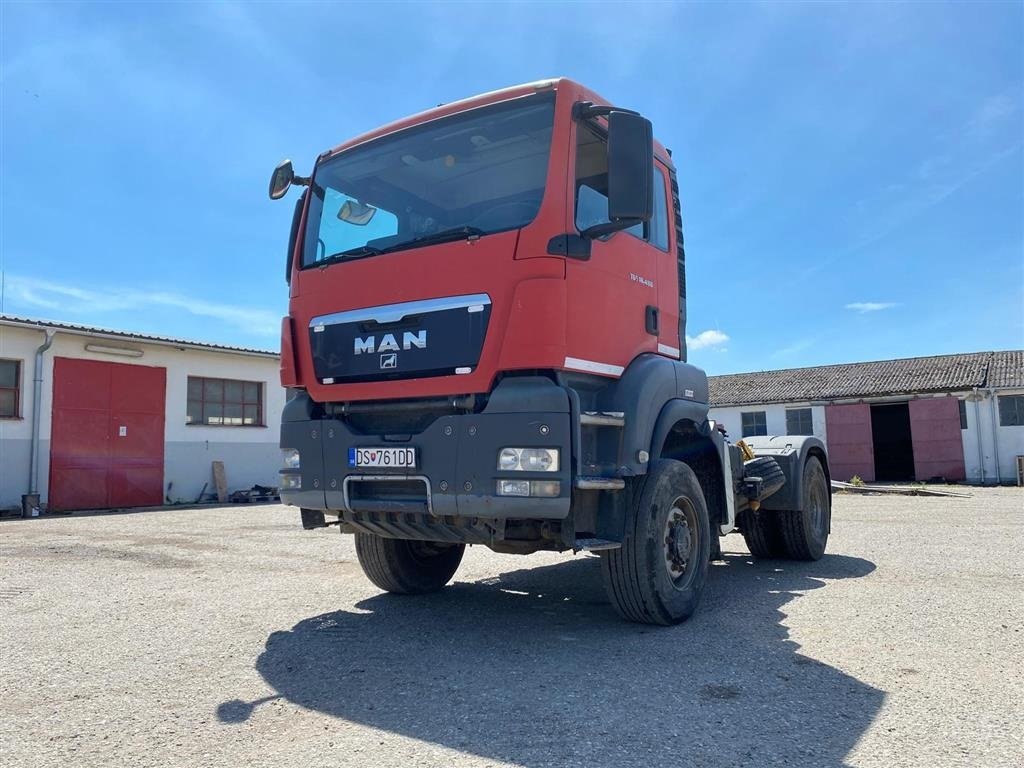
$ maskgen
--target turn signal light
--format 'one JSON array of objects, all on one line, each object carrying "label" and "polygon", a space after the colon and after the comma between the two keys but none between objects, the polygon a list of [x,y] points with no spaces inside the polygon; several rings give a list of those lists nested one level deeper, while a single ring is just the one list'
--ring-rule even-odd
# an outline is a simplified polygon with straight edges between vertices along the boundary
[{"label": "turn signal light", "polygon": [[557,497],[560,493],[560,481],[554,480],[497,480],[497,494],[501,496],[542,497]]},{"label": "turn signal light", "polygon": [[294,449],[282,449],[282,459],[284,468],[289,469],[300,469],[300,455],[298,450]]}]

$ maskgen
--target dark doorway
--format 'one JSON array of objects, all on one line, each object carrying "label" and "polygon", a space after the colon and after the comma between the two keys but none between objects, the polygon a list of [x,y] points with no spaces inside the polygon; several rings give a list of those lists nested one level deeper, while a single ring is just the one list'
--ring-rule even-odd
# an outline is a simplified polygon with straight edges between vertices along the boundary
[{"label": "dark doorway", "polygon": [[874,453],[875,475],[877,481],[906,481],[914,479],[914,460],[910,416],[908,402],[888,405],[871,405],[872,436]]}]

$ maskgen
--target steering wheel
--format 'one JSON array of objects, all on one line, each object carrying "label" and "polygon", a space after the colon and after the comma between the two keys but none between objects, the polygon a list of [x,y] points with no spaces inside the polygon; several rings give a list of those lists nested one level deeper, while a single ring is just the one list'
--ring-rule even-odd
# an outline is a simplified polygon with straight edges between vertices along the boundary
[{"label": "steering wheel", "polygon": [[539,207],[538,201],[517,200],[515,201],[508,201],[499,203],[489,208],[478,215],[470,222],[470,225],[486,230],[494,227],[495,224],[500,225],[504,222],[499,219],[496,223],[494,219],[498,218],[498,214],[506,209],[519,209],[528,214],[534,214]]}]

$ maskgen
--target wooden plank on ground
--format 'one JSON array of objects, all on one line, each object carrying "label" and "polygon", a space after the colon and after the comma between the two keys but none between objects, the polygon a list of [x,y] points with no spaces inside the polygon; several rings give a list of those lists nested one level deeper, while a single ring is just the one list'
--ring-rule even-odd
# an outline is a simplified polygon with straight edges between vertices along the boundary
[{"label": "wooden plank on ground", "polygon": [[926,487],[919,485],[909,485],[891,486],[867,484],[863,485],[855,485],[848,483],[834,480],[830,482],[834,491],[867,494],[887,494],[944,497],[971,498],[970,494],[949,491]]},{"label": "wooden plank on ground", "polygon": [[224,465],[222,461],[212,461],[212,467],[214,480],[217,494],[218,502],[225,503],[228,497],[226,477]]}]

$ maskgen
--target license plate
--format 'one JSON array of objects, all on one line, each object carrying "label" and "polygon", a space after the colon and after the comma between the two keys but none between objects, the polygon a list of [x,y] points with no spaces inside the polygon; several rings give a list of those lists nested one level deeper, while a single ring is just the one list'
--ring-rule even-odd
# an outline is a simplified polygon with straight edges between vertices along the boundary
[{"label": "license plate", "polygon": [[359,468],[369,467],[376,468],[394,468],[411,469],[416,467],[416,449],[411,447],[391,448],[362,448],[349,448],[348,463],[350,467]]}]

